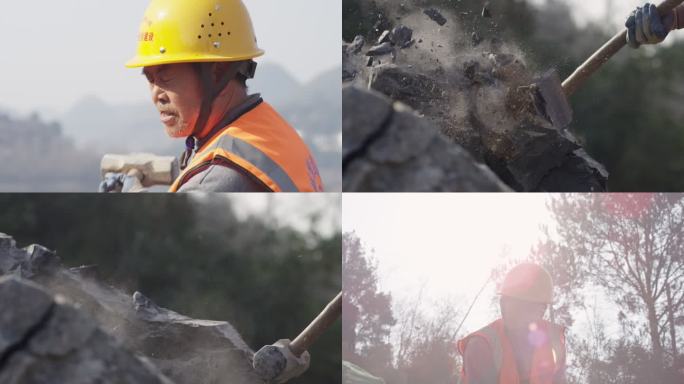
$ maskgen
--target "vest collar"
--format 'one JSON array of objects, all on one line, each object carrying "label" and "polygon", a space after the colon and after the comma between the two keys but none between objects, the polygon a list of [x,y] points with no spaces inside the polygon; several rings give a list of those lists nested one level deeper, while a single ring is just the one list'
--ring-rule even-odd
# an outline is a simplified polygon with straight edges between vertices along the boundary
[{"label": "vest collar", "polygon": [[260,94],[254,94],[247,97],[244,102],[238,105],[232,109],[226,112],[222,119],[219,121],[205,137],[199,139],[194,136],[187,137],[185,145],[186,147],[185,151],[181,154],[180,165],[181,170],[185,169],[189,163],[194,153],[199,152],[204,146],[207,143],[219,133],[227,126],[255,108],[263,102],[263,100]]},{"label": "vest collar", "polygon": [[247,97],[243,103],[228,111],[226,113],[223,117],[204,138],[195,138],[195,151],[199,151],[202,147],[219,133],[228,125],[232,123],[261,104],[263,100],[259,93]]}]

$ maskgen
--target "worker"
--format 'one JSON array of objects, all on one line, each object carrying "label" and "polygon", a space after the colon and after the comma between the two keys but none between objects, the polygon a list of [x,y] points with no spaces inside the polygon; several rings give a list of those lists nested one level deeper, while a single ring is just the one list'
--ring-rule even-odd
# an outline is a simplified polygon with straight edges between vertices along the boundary
[{"label": "worker", "polygon": [[[170,188],[170,192],[310,192],[323,191],[322,181],[315,161],[306,145],[296,131],[258,94],[249,95],[245,82],[255,76],[256,64],[253,59],[265,53],[258,46],[249,14],[241,0],[152,0],[146,11],[139,31],[137,55],[125,64],[130,68],[140,68],[149,83],[152,100],[169,137],[186,139],[186,148],[181,158],[181,173]],[[108,179],[124,183],[129,175],[113,175]]]},{"label": "worker", "polygon": [[655,4],[647,3],[642,7],[637,7],[628,18],[625,24],[628,30],[627,37],[627,42],[630,47],[634,48],[638,48],[643,44],[657,44],[663,41],[672,30],[684,28],[684,6],[680,5],[663,17],[661,17]]},{"label": "worker", "polygon": [[544,320],[543,317],[552,300],[552,278],[546,270],[536,264],[524,263],[512,268],[505,277],[500,289],[500,302],[501,318],[473,333],[458,342],[458,349],[463,358],[462,378],[464,384],[552,384],[565,383],[565,362],[566,354],[564,328]]}]

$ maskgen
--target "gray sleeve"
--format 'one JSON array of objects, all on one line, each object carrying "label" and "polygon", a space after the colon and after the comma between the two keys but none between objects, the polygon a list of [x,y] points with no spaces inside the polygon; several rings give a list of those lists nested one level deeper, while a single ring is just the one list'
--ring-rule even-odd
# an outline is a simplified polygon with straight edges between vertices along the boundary
[{"label": "gray sleeve", "polygon": [[232,168],[222,165],[212,165],[204,171],[195,175],[182,186],[178,191],[179,193],[198,192],[272,192],[268,187],[254,178],[246,174],[241,170]]}]

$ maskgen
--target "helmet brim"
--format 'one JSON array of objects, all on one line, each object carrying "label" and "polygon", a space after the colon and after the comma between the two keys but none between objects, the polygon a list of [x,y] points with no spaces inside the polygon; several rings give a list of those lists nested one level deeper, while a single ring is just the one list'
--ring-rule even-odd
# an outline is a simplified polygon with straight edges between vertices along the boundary
[{"label": "helmet brim", "polygon": [[168,64],[188,63],[207,62],[227,62],[240,61],[252,59],[262,56],[265,52],[264,50],[260,50],[255,53],[235,56],[205,55],[195,56],[184,54],[174,55],[162,54],[155,56],[144,56],[146,57],[137,56],[125,63],[125,67],[130,68],[137,68]]}]

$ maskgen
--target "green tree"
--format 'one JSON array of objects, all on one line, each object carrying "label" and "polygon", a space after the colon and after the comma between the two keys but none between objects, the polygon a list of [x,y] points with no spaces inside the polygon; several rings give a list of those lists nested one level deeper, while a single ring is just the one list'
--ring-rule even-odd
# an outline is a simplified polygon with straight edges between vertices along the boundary
[{"label": "green tree", "polygon": [[650,352],[653,366],[664,372],[665,367],[673,365],[679,360],[677,328],[682,325],[677,321],[684,313],[684,198],[678,195],[654,194],[589,194],[585,195],[560,195],[549,204],[558,225],[558,241],[570,250],[575,257],[585,263],[584,273],[597,285],[604,288],[620,307],[626,316],[636,315],[650,342]]},{"label": "green tree", "polygon": [[391,328],[396,323],[391,306],[392,300],[390,294],[380,292],[378,287],[377,264],[367,252],[358,236],[353,232],[343,233],[342,249],[344,302],[343,313],[343,357],[347,360],[359,364],[373,373],[381,376],[386,372],[392,369],[392,359],[393,351],[389,340]]}]

